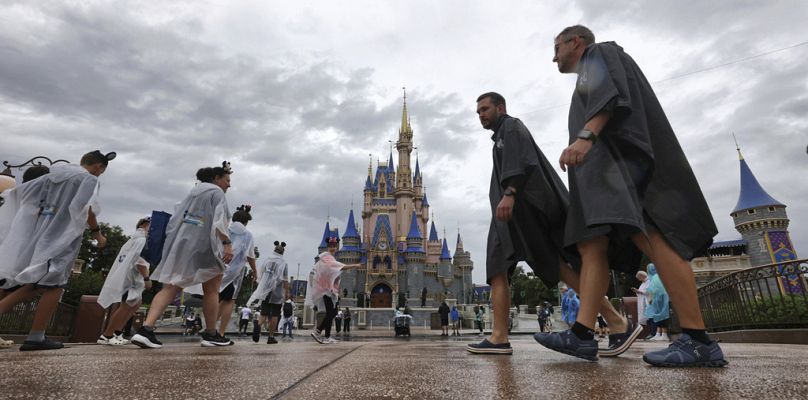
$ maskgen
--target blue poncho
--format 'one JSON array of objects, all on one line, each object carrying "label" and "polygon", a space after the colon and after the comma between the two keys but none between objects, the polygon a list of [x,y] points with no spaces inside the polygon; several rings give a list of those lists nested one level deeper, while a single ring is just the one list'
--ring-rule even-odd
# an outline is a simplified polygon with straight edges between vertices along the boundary
[{"label": "blue poncho", "polygon": [[645,316],[650,319],[651,318],[655,321],[662,321],[670,317],[669,298],[666,290],[659,276],[656,271],[654,264],[649,264],[648,267],[649,283],[646,296],[648,300],[648,304],[645,309]]}]

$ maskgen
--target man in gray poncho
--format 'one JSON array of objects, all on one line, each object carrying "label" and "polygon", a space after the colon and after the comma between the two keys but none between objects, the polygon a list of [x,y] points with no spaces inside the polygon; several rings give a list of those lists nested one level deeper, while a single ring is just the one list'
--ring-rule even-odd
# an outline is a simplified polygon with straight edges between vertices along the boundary
[{"label": "man in gray poncho", "polygon": [[[578,286],[578,275],[571,266],[580,267],[580,258],[573,246],[563,246],[565,217],[567,212],[568,194],[562,182],[534,141],[529,131],[521,121],[507,114],[505,100],[499,93],[489,92],[477,98],[477,113],[484,128],[493,131],[493,167],[489,196],[492,212],[492,218],[489,230],[486,265],[487,279],[492,289],[491,296],[494,318],[491,337],[477,344],[467,345],[467,351],[478,354],[513,354],[508,339],[508,319],[510,304],[510,278],[518,262],[525,261],[548,287],[555,287],[561,279],[574,288]],[[628,348],[639,333],[605,300],[600,305],[601,311],[626,339],[619,346],[609,350],[617,356]]]},{"label": "man in gray poncho", "polygon": [[576,73],[578,77],[569,112],[570,145],[560,156],[561,169],[569,169],[570,207],[566,225],[565,245],[576,244],[583,260],[581,276],[581,306],[575,325],[568,331],[537,336],[537,340],[546,347],[578,357],[591,359],[592,330],[597,312],[596,305],[608,288],[608,267],[638,268],[639,262],[612,263],[613,256],[644,253],[656,264],[665,286],[670,288],[671,301],[678,315],[684,334],[669,348],[645,354],[644,360],[652,365],[671,367],[686,366],[719,367],[727,364],[719,345],[708,338],[700,312],[693,273],[687,261],[707,248],[717,231],[710,212],[697,181],[670,125],[650,85],[633,59],[614,42],[595,43],[594,34],[585,26],[574,26],[564,29],[555,39],[555,61],[561,73]]},{"label": "man in gray poncho", "polygon": [[40,295],[30,333],[19,350],[25,351],[59,349],[63,347],[62,343],[48,339],[44,333],[51,318],[55,312],[81,246],[83,231],[89,226],[94,233],[100,249],[105,246],[106,238],[101,234],[96,218],[100,210],[97,200],[99,186],[98,177],[105,172],[109,162],[116,157],[115,153],[104,154],[97,150],[83,155],[79,165],[72,164],[53,166],[50,173],[3,193],[5,204],[0,210],[0,275],[1,289],[0,313],[10,312],[14,305]]}]

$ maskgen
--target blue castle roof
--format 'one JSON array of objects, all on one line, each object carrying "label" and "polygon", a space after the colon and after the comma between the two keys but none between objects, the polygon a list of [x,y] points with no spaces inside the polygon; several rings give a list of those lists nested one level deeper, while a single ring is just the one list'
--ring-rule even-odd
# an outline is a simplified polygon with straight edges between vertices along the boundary
[{"label": "blue castle roof", "polygon": [[369,175],[366,179],[365,185],[364,189],[367,190],[374,191],[375,189],[375,187],[371,181],[371,177]]},{"label": "blue castle roof", "polygon": [[441,254],[440,259],[441,260],[450,260],[451,258],[446,239],[444,237],[443,241]]},{"label": "blue castle roof", "polygon": [[762,187],[759,183],[744,159],[741,155],[740,162],[740,181],[741,185],[739,199],[732,213],[737,212],[742,210],[765,206],[785,206],[770,196]]},{"label": "blue castle roof", "polygon": [[355,225],[354,216],[353,210],[350,210],[349,216],[345,232],[342,238],[360,238],[359,234],[356,229]]},{"label": "blue castle roof", "polygon": [[434,220],[431,225],[431,227],[429,237],[429,241],[439,241],[438,235],[435,227]]},{"label": "blue castle roof", "polygon": [[416,179],[420,176],[420,172],[419,163],[418,159],[416,157],[416,163],[415,172],[413,178],[413,185],[415,185]]},{"label": "blue castle roof", "polygon": [[409,232],[407,236],[407,239],[421,239],[423,238],[420,231],[419,226],[418,228],[417,216],[415,211],[413,211],[412,214],[411,222]]},{"label": "blue castle roof", "polygon": [[388,215],[382,214],[377,217],[376,224],[374,231],[371,243],[371,248],[375,248],[378,240],[383,233],[386,237],[388,245],[393,245],[393,236]]},{"label": "blue castle roof", "polygon": [[389,160],[387,168],[389,169],[387,170],[394,173],[395,171],[393,160],[393,158],[392,151],[391,151],[389,156]]},{"label": "blue castle roof", "polygon": [[319,246],[321,248],[327,247],[327,241],[330,235],[331,230],[330,229],[330,225],[328,221],[327,220],[325,227],[323,235],[321,242]]},{"label": "blue castle roof", "polygon": [[424,193],[423,196],[422,205],[427,207],[429,206],[429,202],[428,202],[426,193]]}]

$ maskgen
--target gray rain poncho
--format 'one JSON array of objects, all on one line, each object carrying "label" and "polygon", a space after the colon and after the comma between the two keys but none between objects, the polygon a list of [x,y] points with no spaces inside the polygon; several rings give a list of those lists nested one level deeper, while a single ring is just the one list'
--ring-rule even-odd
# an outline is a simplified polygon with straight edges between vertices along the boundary
[{"label": "gray rain poncho", "polygon": [[221,258],[223,247],[217,231],[227,236],[230,214],[224,192],[221,188],[210,183],[198,183],[178,206],[167,227],[162,260],[151,276],[152,280],[184,288],[208,281],[224,272],[225,265]]},{"label": "gray rain poncho", "polygon": [[133,305],[140,301],[146,283],[136,266],[141,265],[148,269],[149,263],[139,256],[146,243],[147,233],[142,229],[138,229],[133,235],[121,248],[115,261],[108,274],[97,301],[104,309],[115,303],[121,302],[122,297],[125,293],[127,297],[126,303]]},{"label": "gray rain poncho", "polygon": [[86,228],[90,206],[97,216],[100,212],[97,197],[99,187],[98,178],[88,173],[86,169],[78,165],[54,165],[48,174],[23,184],[2,194],[6,202],[0,209],[0,281],[6,280],[1,289],[26,284],[34,284],[47,287],[64,287],[67,283],[81,245],[83,232]]},{"label": "gray rain poncho", "polygon": [[578,68],[578,78],[571,102],[568,124],[571,144],[575,141],[578,133],[588,121],[601,111],[609,112],[611,118],[586,156],[584,163],[569,168],[570,205],[565,234],[567,245],[607,234],[610,239],[609,255],[611,268],[634,272],[639,266],[640,254],[629,238],[632,233],[647,232],[649,224],[655,227],[682,258],[689,260],[709,246],[717,230],[699,185],[661,106],[647,80],[632,58],[613,42],[590,44],[582,56]]},{"label": "gray rain poncho", "polygon": [[[220,287],[220,292],[226,289],[230,284],[234,284],[234,294],[238,294],[244,277],[246,272],[247,258],[255,259],[254,244],[252,235],[241,222],[236,221],[231,224],[229,228],[229,235],[232,242],[233,258],[231,262],[226,266]],[[187,288],[184,291],[191,294],[203,295],[203,291],[201,283]]]}]

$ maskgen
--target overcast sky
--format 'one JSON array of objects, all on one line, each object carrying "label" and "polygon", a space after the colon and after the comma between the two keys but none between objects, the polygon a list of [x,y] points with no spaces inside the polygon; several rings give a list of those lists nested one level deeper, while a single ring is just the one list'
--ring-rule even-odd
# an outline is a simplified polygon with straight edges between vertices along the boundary
[{"label": "overcast sky", "polygon": [[453,250],[458,225],[475,265],[474,282],[485,281],[485,244],[490,216],[487,194],[491,165],[489,132],[481,128],[475,114],[475,99],[481,92],[498,91],[507,98],[509,113],[523,120],[550,161],[557,160],[566,143],[567,106],[576,77],[559,74],[552,60],[553,38],[565,25],[584,24],[593,30],[598,41],[616,41],[637,61],[652,84],[701,184],[720,231],[715,240],[739,238],[730,216],[739,194],[739,164],[731,134],[735,131],[748,164],[769,194],[788,206],[791,236],[799,255],[808,256],[808,170],[808,74],[808,3],[800,1],[671,2],[593,1],[562,2],[493,1],[286,1],[157,2],[145,1],[89,2],[5,2],[0,9],[0,159],[18,163],[38,154],[77,162],[82,153],[94,149],[119,152],[102,180],[103,221],[122,226],[130,234],[137,219],[154,209],[171,211],[193,186],[195,170],[230,160],[235,171],[227,196],[232,208],[247,202],[255,207],[250,227],[266,254],[274,240],[286,240],[290,274],[308,273],[327,218],[343,232],[352,199],[360,207],[369,158],[386,160],[400,124],[402,87],[406,85],[408,103],[428,197],[441,235],[445,226]]}]

